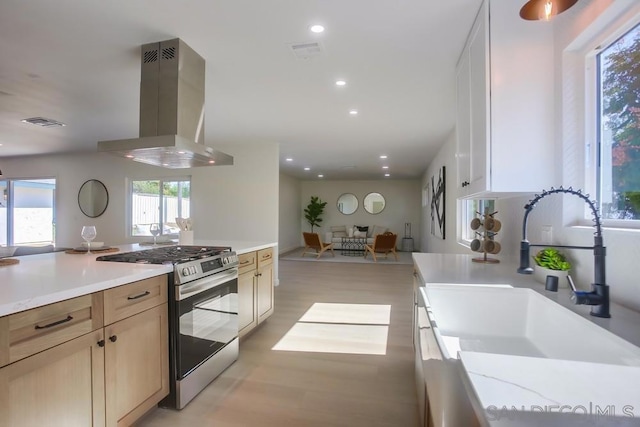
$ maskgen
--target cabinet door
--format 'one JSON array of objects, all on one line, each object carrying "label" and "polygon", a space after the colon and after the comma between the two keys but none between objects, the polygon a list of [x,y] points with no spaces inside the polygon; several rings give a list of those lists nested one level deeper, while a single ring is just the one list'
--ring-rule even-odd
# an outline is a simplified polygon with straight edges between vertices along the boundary
[{"label": "cabinet door", "polygon": [[256,298],[255,275],[255,269],[238,275],[238,307],[239,329],[239,336],[243,336],[257,325],[257,316],[255,302]]},{"label": "cabinet door", "polygon": [[105,367],[106,413],[107,426],[128,426],[154,406],[169,393],[168,343],[167,304],[163,304],[105,327]]},{"label": "cabinet door", "polygon": [[470,181],[470,140],[471,136],[470,131],[470,99],[469,52],[467,47],[464,48],[456,69],[457,105],[456,138],[457,144],[456,150],[457,172],[457,182],[458,196],[466,196],[468,189],[468,185]]},{"label": "cabinet door", "polygon": [[470,34],[469,43],[470,103],[470,123],[469,182],[467,194],[470,195],[487,190],[489,165],[490,135],[489,129],[490,113],[489,104],[490,100],[489,81],[489,64],[488,13],[487,2],[484,2],[479,12]]},{"label": "cabinet door", "polygon": [[272,314],[274,309],[274,298],[273,275],[273,264],[269,264],[259,269],[257,279],[257,299],[258,323],[262,322]]},{"label": "cabinet door", "polygon": [[0,370],[0,426],[6,427],[19,426],[58,426],[62,427],[77,426],[104,426],[105,421],[104,402],[104,350],[97,343],[103,339],[103,330],[99,329],[9,365]]}]

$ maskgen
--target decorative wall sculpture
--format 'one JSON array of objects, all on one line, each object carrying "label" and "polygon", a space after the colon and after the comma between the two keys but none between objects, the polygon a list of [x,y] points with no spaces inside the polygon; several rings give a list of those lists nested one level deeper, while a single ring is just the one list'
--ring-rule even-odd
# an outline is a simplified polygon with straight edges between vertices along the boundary
[{"label": "decorative wall sculpture", "polygon": [[431,220],[431,234],[444,240],[445,238],[445,166],[443,166],[438,170],[438,174],[431,177],[430,187],[431,191],[431,200],[430,204]]}]

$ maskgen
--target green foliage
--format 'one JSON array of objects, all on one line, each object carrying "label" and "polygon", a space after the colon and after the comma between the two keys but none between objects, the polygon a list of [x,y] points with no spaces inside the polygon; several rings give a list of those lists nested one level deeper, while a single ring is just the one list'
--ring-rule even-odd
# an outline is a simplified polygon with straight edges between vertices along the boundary
[{"label": "green foliage", "polygon": [[566,271],[570,270],[571,265],[566,259],[564,255],[556,249],[552,248],[545,248],[537,253],[534,259],[537,265],[543,267],[553,270]]},{"label": "green foliage", "polygon": [[317,226],[319,227],[322,221],[321,217],[324,211],[327,202],[322,202],[319,198],[315,196],[311,196],[309,205],[304,209],[305,217],[307,221],[311,226],[311,232],[313,232],[313,227]]},{"label": "green foliage", "polygon": [[[181,192],[183,198],[190,198],[190,181],[165,181],[163,184],[163,195],[177,197],[179,192]],[[151,180],[143,181],[132,181],[133,191],[135,194],[139,194],[160,195],[160,181],[156,180]]]},{"label": "green foliage", "polygon": [[612,187],[614,198],[614,204],[613,209],[618,211],[623,219],[640,219],[640,204],[638,200],[638,192],[640,187],[640,26],[621,39],[611,48],[612,52],[607,54],[604,58],[604,74],[602,84],[603,100],[603,112],[606,119],[605,124],[607,128],[611,130],[613,139],[612,150]]}]

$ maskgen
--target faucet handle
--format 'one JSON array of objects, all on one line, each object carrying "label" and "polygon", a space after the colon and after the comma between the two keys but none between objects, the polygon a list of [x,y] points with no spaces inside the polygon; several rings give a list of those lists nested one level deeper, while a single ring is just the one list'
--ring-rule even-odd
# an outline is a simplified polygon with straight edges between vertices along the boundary
[{"label": "faucet handle", "polygon": [[569,275],[567,275],[567,280],[569,284],[569,285],[574,293],[578,292],[571,276]]}]

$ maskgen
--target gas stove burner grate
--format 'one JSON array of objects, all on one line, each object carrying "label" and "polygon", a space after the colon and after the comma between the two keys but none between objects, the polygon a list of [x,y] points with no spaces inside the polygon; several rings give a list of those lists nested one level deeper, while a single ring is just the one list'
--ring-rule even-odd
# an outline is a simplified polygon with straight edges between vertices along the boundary
[{"label": "gas stove burner grate", "polygon": [[132,252],[121,253],[110,255],[101,256],[96,259],[99,261],[125,262],[131,263],[152,264],[177,264],[206,258],[214,256],[224,252],[231,252],[231,247],[222,247],[182,245],[176,246],[168,246]]}]

